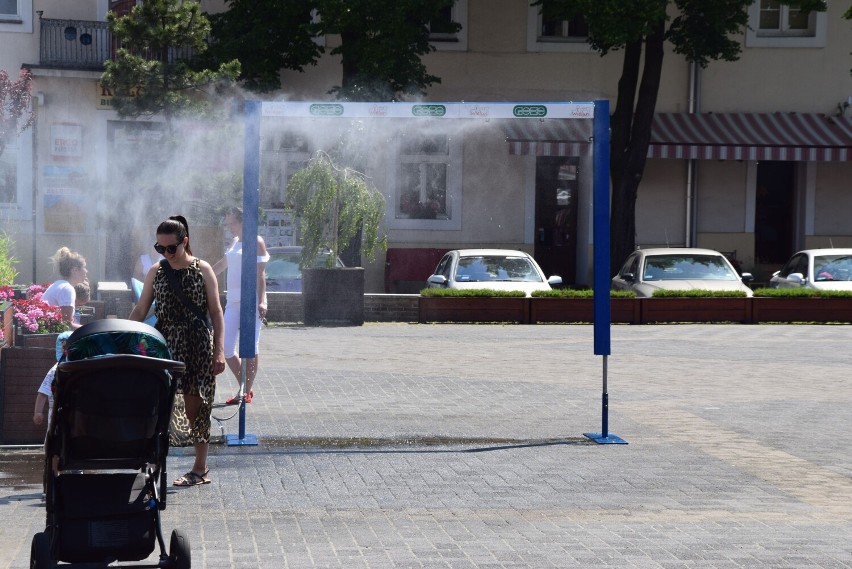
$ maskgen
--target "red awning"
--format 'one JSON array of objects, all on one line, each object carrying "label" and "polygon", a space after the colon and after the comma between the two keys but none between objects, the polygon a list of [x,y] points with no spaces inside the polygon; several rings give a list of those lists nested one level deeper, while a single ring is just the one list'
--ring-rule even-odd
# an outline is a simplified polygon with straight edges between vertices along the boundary
[{"label": "red awning", "polygon": [[648,154],[651,158],[734,160],[821,161],[852,161],[852,118],[812,113],[779,113],[660,113],[656,114]]}]

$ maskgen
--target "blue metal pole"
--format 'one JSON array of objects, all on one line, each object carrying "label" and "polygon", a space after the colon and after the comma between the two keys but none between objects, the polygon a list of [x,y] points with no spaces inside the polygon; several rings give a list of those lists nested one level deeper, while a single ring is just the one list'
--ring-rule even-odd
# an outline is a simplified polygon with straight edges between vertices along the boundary
[{"label": "blue metal pole", "polygon": [[[241,371],[241,385],[245,385],[246,364],[245,358],[256,358],[255,347],[256,339],[255,328],[257,304],[257,241],[259,186],[260,158],[259,148],[260,136],[261,101],[245,101],[244,173],[243,194],[243,218],[241,279],[239,353],[242,362]],[[244,400],[240,402],[239,417],[239,440],[228,439],[228,444],[258,444],[255,436],[245,434],[245,420],[246,406]]]},{"label": "blue metal pole", "polygon": [[594,171],[593,193],[593,238],[594,242],[593,253],[594,324],[594,355],[610,355],[610,328],[611,324],[610,303],[610,207],[609,198],[610,190],[609,175],[610,155],[610,129],[609,100],[594,101],[593,167]]},{"label": "blue metal pole", "polygon": [[610,125],[609,100],[594,101],[593,154],[593,238],[594,242],[593,255],[594,329],[594,355],[602,355],[602,433],[584,433],[585,436],[600,444],[627,444],[624,440],[608,433],[608,411],[607,360],[611,352],[610,261]]}]

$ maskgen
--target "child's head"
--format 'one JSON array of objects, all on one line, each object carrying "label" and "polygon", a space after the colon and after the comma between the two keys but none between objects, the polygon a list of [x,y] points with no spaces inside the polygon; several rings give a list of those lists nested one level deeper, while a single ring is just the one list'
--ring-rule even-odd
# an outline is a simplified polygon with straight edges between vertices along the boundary
[{"label": "child's head", "polygon": [[87,283],[83,282],[84,283],[79,283],[74,286],[76,294],[75,306],[78,307],[83,305],[90,301],[90,288]]},{"label": "child's head", "polygon": [[61,333],[57,336],[56,345],[56,357],[57,361],[61,360],[64,354],[65,348],[66,343],[68,338],[72,333],[71,331],[66,331]]}]

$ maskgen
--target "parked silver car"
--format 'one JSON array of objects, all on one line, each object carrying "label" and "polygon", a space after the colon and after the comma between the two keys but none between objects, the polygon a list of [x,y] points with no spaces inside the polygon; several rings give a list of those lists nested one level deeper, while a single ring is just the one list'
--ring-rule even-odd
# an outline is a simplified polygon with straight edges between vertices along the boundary
[{"label": "parked silver car", "polygon": [[634,251],[627,259],[617,274],[612,280],[612,289],[633,291],[637,297],[652,297],[655,290],[719,290],[740,291],[751,297],[753,292],[745,283],[754,279],[750,273],[744,273],[740,276],[726,257],[718,251],[695,248],[654,248]]},{"label": "parked silver car", "polygon": [[811,249],[798,252],[791,257],[781,270],[775,272],[770,280],[770,287],[777,288],[808,288],[822,290],[852,290],[852,248],[831,248],[829,249]]},{"label": "parked silver car", "polygon": [[[267,263],[265,275],[267,292],[302,292],[302,272],[299,266],[302,248],[301,246],[280,246],[267,248],[271,259]],[[318,267],[326,267],[330,252],[320,252],[313,266]],[[344,267],[343,263],[338,257],[335,262],[335,267]]]},{"label": "parked silver car", "polygon": [[481,288],[495,290],[521,290],[529,297],[534,290],[550,290],[552,285],[562,284],[561,276],[546,277],[532,256],[524,251],[493,249],[450,250],[444,255],[431,276],[427,279],[427,287],[434,288],[474,289]]}]

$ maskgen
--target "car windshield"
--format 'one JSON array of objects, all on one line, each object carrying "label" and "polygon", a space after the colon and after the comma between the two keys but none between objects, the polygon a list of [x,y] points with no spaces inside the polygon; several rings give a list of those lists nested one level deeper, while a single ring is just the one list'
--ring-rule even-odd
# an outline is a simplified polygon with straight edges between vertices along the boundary
[{"label": "car windshield", "polygon": [[[301,269],[299,268],[300,258],[300,252],[288,252],[286,253],[272,253],[270,260],[267,264],[266,269],[266,279],[297,279],[301,278]],[[326,252],[321,252],[315,259],[312,268],[322,268],[326,267],[330,253]],[[342,266],[339,262],[335,266]]]},{"label": "car windshield", "polygon": [[650,256],[646,258],[643,279],[647,281],[660,280],[693,280],[697,279],[718,280],[736,280],[737,276],[730,268],[721,256],[713,255],[687,255],[674,254]]},{"label": "car windshield", "polygon": [[266,267],[266,278],[271,279],[289,279],[300,278],[301,272],[299,268],[299,253],[289,253],[272,256]]},{"label": "car windshield", "polygon": [[814,257],[814,273],[816,281],[848,281],[852,280],[852,257],[845,255],[822,255]]},{"label": "car windshield", "polygon": [[460,257],[455,280],[459,282],[542,282],[542,279],[528,258],[512,256],[473,256],[469,257]]}]

